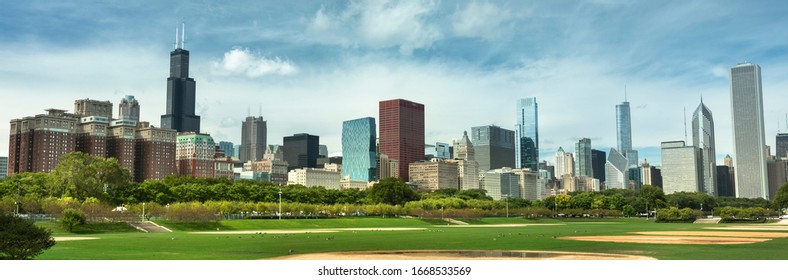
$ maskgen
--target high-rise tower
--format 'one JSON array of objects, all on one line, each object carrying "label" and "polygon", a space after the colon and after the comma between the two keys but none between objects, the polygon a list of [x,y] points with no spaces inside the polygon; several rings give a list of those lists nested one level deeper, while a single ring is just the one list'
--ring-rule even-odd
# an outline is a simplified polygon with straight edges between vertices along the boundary
[{"label": "high-rise tower", "polygon": [[176,27],[176,33],[175,48],[170,54],[170,75],[167,79],[167,95],[166,114],[161,116],[161,127],[174,129],[178,132],[192,132],[199,133],[200,129],[200,117],[195,114],[195,102],[196,97],[195,88],[195,80],[189,77],[189,51],[185,49],[185,25],[181,31],[181,37],[180,46],[178,46],[178,30]]},{"label": "high-rise tower", "polygon": [[592,158],[592,153],[591,140],[588,138],[583,138],[576,143],[576,148],[575,152],[576,154],[575,175],[580,176],[593,177]]},{"label": "high-rise tower", "polygon": [[714,137],[714,123],[711,111],[705,106],[701,99],[701,103],[693,114],[692,125],[693,146],[700,148],[700,155],[699,159],[700,169],[700,177],[701,191],[713,196],[718,196],[716,170],[715,138]]},{"label": "high-rise tower", "polygon": [[377,136],[375,123],[375,119],[371,117],[367,117],[343,122],[342,138],[342,157],[343,163],[342,174],[342,178],[349,178],[350,180],[365,181],[371,181],[375,179],[377,173],[376,158],[376,140]]},{"label": "high-rise tower", "polygon": [[263,117],[258,117],[248,116],[242,123],[242,141],[240,154],[240,159],[242,162],[262,160],[265,151],[267,147],[267,124]]},{"label": "high-rise tower", "polygon": [[632,149],[631,117],[629,101],[625,101],[618,105],[616,105],[616,119],[617,145],[618,151],[627,158],[627,168],[638,167],[638,152]]},{"label": "high-rise tower", "polygon": [[515,130],[515,164],[517,168],[529,168],[534,171],[538,170],[539,155],[538,130],[538,105],[535,97],[531,98],[526,98],[518,100],[517,105],[517,120]]},{"label": "high-rise tower", "polygon": [[768,199],[768,182],[764,127],[762,93],[761,70],[757,64],[743,63],[730,68],[731,82],[730,89],[734,147],[735,186],[737,197],[752,198],[763,198]]},{"label": "high-rise tower", "polygon": [[119,115],[119,119],[124,120],[129,120],[139,122],[140,114],[140,106],[137,100],[131,95],[126,95],[120,102],[118,111]]},{"label": "high-rise tower", "polygon": [[392,174],[408,182],[409,176],[409,164],[424,159],[425,127],[425,112],[423,104],[401,99],[379,101],[379,111],[380,153],[387,155],[389,159],[393,159],[398,161],[398,174]]}]

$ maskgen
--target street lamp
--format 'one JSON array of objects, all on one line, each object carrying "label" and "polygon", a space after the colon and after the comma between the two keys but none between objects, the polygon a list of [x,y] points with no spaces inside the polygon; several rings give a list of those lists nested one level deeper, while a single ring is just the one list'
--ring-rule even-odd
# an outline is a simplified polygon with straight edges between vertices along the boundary
[{"label": "street lamp", "polygon": [[21,189],[21,181],[22,180],[18,181],[18,187],[17,198],[15,202],[15,216],[18,216],[19,214],[19,209],[21,202],[20,203]]},{"label": "street lamp", "polygon": [[279,219],[280,221],[282,217],[282,195],[281,186],[280,186],[278,194],[279,194],[279,209],[278,213]]},{"label": "street lamp", "polygon": [[508,219],[509,215],[509,211],[508,202],[509,195],[507,194],[505,195],[506,205],[506,216]]}]

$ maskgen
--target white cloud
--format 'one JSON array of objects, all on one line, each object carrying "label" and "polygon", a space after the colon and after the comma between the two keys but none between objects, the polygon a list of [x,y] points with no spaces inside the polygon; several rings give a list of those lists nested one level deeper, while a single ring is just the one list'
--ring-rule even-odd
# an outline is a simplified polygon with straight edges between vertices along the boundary
[{"label": "white cloud", "polygon": [[347,47],[360,47],[381,48],[398,47],[401,54],[410,55],[414,50],[430,48],[435,41],[441,39],[442,35],[438,27],[428,22],[428,17],[436,12],[437,4],[432,1],[354,1],[349,3],[345,10],[338,13],[331,13],[324,7],[317,11],[308,28],[309,38],[325,44],[335,44]]},{"label": "white cloud", "polygon": [[268,58],[258,54],[253,53],[247,49],[235,48],[226,52],[221,60],[212,62],[211,67],[212,73],[223,76],[238,75],[243,75],[250,78],[255,78],[270,75],[290,75],[298,73],[298,67],[293,63],[287,60],[284,60],[278,57]]},{"label": "white cloud", "polygon": [[456,35],[466,37],[477,37],[489,40],[499,38],[507,28],[504,24],[514,18],[512,14],[509,10],[504,10],[489,2],[480,3],[476,2],[471,2],[462,9],[456,10],[452,17],[453,30]]}]

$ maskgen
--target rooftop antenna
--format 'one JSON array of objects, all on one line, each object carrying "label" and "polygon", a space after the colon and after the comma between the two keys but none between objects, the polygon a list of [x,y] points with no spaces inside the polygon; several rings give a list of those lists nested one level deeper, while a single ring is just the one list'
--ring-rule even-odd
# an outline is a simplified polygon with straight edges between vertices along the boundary
[{"label": "rooftop antenna", "polygon": [[262,105],[260,102],[259,107],[259,116],[263,117],[262,116]]},{"label": "rooftop antenna", "polygon": [[178,47],[179,40],[178,36],[179,32],[179,28],[177,24],[176,23],[175,38],[174,49],[177,49]]},{"label": "rooftop antenna", "polygon": [[687,129],[686,112],[686,107],[684,107],[684,120],[685,136],[685,142],[686,144],[688,140],[687,137]]},{"label": "rooftop antenna", "polygon": [[625,85],[625,93],[624,91],[625,95],[625,103],[627,100],[627,92],[626,83]]},{"label": "rooftop antenna", "polygon": [[250,109],[251,111],[250,106],[248,106],[247,111],[247,116],[251,116],[251,114]]},{"label": "rooftop antenna", "polygon": [[182,30],[181,47],[183,49],[185,49],[185,23],[182,22],[182,27],[183,25],[181,32]]}]

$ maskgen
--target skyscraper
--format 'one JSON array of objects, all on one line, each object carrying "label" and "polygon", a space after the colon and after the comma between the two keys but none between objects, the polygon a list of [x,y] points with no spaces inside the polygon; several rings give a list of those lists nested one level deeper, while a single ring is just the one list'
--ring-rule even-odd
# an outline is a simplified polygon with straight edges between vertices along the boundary
[{"label": "skyscraper", "polygon": [[263,159],[263,155],[267,147],[267,123],[263,119],[263,117],[248,116],[242,123],[242,133],[240,157],[241,162],[254,161],[258,161]]},{"label": "skyscraper", "polygon": [[224,151],[225,156],[230,157],[235,157],[235,147],[234,143],[226,141],[220,141],[218,144],[219,148]]},{"label": "skyscraper", "polygon": [[518,100],[517,105],[517,120],[515,128],[515,136],[516,140],[515,147],[515,164],[517,168],[529,168],[534,171],[538,170],[539,155],[538,130],[538,107],[535,96],[532,98],[526,98]]},{"label": "skyscraper", "polygon": [[784,158],[788,159],[788,133],[778,133],[776,137],[776,157],[779,158]]},{"label": "skyscraper", "polygon": [[317,168],[317,161],[319,150],[319,136],[306,134],[307,133],[302,133],[289,136],[283,138],[283,153],[285,161],[288,163],[288,170],[292,170],[298,168]]},{"label": "skyscraper", "polygon": [[216,145],[213,139],[210,135],[191,132],[186,133],[177,134],[176,153],[176,167],[179,176],[190,176],[198,178],[213,178],[215,169],[214,158],[216,150]]},{"label": "skyscraper", "polygon": [[750,198],[755,198],[759,197],[768,199],[768,182],[763,112],[761,70],[758,65],[750,63],[743,63],[730,68],[731,82],[730,89],[734,147],[735,185],[737,197]]},{"label": "skyscraper", "polygon": [[343,122],[342,137],[342,158],[343,162],[342,171],[342,178],[349,178],[356,181],[371,181],[375,179],[377,173],[376,166],[376,138],[377,136],[375,123],[375,119],[371,117],[367,117]]},{"label": "skyscraper", "polygon": [[138,102],[134,97],[135,96],[127,95],[119,102],[119,119],[124,120],[129,120],[139,122],[140,116],[140,106]]},{"label": "skyscraper", "polygon": [[8,157],[0,157],[0,179],[6,178],[8,174]]},{"label": "skyscraper", "polygon": [[711,111],[705,106],[702,101],[693,114],[692,125],[693,146],[697,147],[700,151],[699,163],[700,165],[700,177],[701,191],[712,196],[718,196],[716,170],[716,160],[714,130],[714,123]]},{"label": "skyscraper", "polygon": [[605,178],[606,176],[605,187],[607,189],[624,189],[628,188],[628,176],[627,159],[620,153],[616,149],[612,148],[608,154],[608,159],[605,165]]},{"label": "skyscraper", "polygon": [[625,101],[618,105],[616,105],[616,117],[617,145],[618,151],[627,158],[627,168],[636,167],[638,166],[638,155],[637,151],[632,150],[631,116],[629,102],[625,100]]},{"label": "skyscraper", "polygon": [[424,156],[425,131],[424,124],[424,105],[414,102],[402,99],[379,101],[379,111],[380,153],[387,155],[389,160],[396,160],[398,163],[398,174],[392,174],[408,182],[409,176],[409,164],[423,160]]},{"label": "skyscraper", "polygon": [[555,172],[554,176],[559,179],[566,173],[565,156],[566,154],[562,147],[561,148],[560,146],[555,155]]},{"label": "skyscraper", "polygon": [[467,131],[464,131],[462,139],[453,143],[455,156],[453,158],[466,160],[471,161],[475,161],[475,151],[473,145],[470,140],[468,136]]},{"label": "skyscraper", "polygon": [[200,129],[200,117],[195,114],[195,104],[196,100],[195,85],[195,80],[189,77],[189,51],[185,49],[185,30],[181,35],[181,44],[179,48],[178,43],[178,31],[176,28],[176,37],[175,48],[170,54],[170,75],[167,79],[167,91],[166,114],[161,116],[161,127],[175,129],[178,133],[187,132],[192,132],[199,133]]},{"label": "skyscraper", "polygon": [[666,195],[677,192],[698,192],[702,190],[701,179],[702,172],[700,163],[700,150],[694,146],[686,146],[684,141],[670,141],[661,143],[661,156],[662,164],[661,171],[663,175],[663,189]]},{"label": "skyscraper", "polygon": [[506,167],[510,168],[515,165],[515,135],[514,131],[498,127],[493,125],[487,126],[472,127],[471,139],[473,144],[477,163],[479,164],[479,172]]},{"label": "skyscraper", "polygon": [[580,176],[593,177],[592,167],[591,142],[590,138],[582,138],[576,145],[576,153],[575,176]]},{"label": "skyscraper", "polygon": [[606,154],[604,151],[592,149],[591,151],[592,171],[592,177],[598,179],[602,184],[606,179],[605,174]]}]

